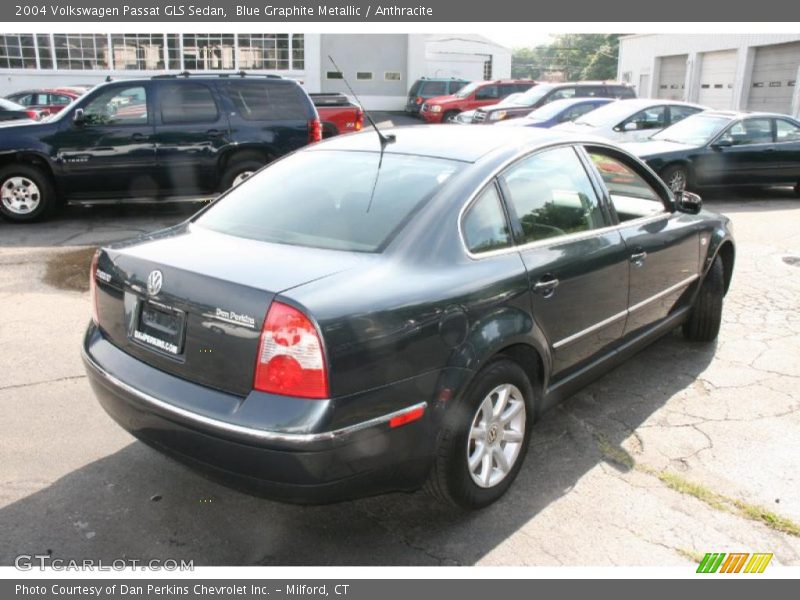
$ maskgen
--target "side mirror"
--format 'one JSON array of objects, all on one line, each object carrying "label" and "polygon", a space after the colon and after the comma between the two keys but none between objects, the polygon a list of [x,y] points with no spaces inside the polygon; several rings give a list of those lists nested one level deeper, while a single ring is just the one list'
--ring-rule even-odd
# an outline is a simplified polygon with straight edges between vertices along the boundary
[{"label": "side mirror", "polygon": [[733,141],[729,139],[725,138],[721,138],[712,144],[712,148],[719,149],[733,146]]},{"label": "side mirror", "polygon": [[73,114],[73,122],[77,125],[82,125],[85,121],[85,116],[84,109],[78,107]]},{"label": "side mirror", "polygon": [[676,207],[678,211],[690,214],[698,214],[702,208],[702,198],[697,194],[687,191],[684,191],[676,193]]},{"label": "side mirror", "polygon": [[623,126],[623,130],[626,131],[634,131],[638,129],[638,124],[635,122],[628,122]]}]

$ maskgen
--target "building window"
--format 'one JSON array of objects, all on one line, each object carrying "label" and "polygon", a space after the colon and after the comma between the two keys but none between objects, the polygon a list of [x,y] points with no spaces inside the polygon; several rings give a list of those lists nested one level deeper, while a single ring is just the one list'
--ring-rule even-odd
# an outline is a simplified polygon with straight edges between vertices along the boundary
[{"label": "building window", "polygon": [[0,35],[0,68],[14,68],[37,69],[34,34],[21,34],[19,35]]},{"label": "building window", "polygon": [[356,73],[356,78],[357,80],[366,81],[371,81],[373,78],[373,73],[371,72],[365,72],[361,71]]},{"label": "building window", "polygon": [[304,70],[304,34],[293,34],[291,39],[292,55],[292,68],[296,70]]},{"label": "building window", "polygon": [[53,37],[56,63],[54,67],[59,69],[80,70],[87,70],[110,69],[108,42],[107,35],[95,34],[55,34]]},{"label": "building window", "polygon": [[[111,34],[113,68],[119,70],[162,70],[167,68],[167,60],[171,57],[166,46],[163,34]],[[175,56],[175,62],[169,61],[169,68],[179,68],[175,47],[175,35],[169,35],[168,40],[173,47],[171,55]]]},{"label": "building window", "polygon": [[240,69],[258,69],[279,70],[304,69],[304,36],[299,34],[241,34],[238,37],[238,65]]},{"label": "building window", "polygon": [[487,81],[492,80],[492,60],[491,56],[488,60],[484,61],[483,72],[483,79]]},{"label": "building window", "polygon": [[401,81],[401,73],[398,71],[388,71],[384,73],[384,80],[387,81]]},{"label": "building window", "polygon": [[331,80],[339,80],[343,79],[343,75],[341,72],[337,71],[327,71],[326,74],[326,79]]},{"label": "building window", "polygon": [[184,34],[182,48],[184,65],[184,69],[196,71],[231,70],[235,68],[234,59],[234,34]]}]

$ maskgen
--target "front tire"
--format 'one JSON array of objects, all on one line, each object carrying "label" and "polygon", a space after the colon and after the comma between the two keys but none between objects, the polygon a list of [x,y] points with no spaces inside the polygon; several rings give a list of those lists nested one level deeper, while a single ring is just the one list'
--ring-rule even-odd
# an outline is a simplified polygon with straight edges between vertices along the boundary
[{"label": "front tire", "polygon": [[509,488],[519,473],[527,451],[534,419],[534,390],[525,372],[515,361],[503,358],[491,363],[476,375],[474,384],[447,416],[438,440],[437,454],[426,487],[435,497],[447,503],[470,509],[482,508],[498,500]]},{"label": "front tire", "polygon": [[49,177],[39,169],[33,166],[24,164],[15,164],[0,169],[0,213],[8,220],[14,222],[32,222],[45,218],[54,210],[57,204],[55,194],[55,189]]},{"label": "front tire", "polygon": [[681,165],[672,165],[665,168],[661,173],[661,177],[674,194],[687,190],[689,183],[689,174],[687,168]]},{"label": "front tire", "polygon": [[709,342],[717,338],[721,324],[724,292],[724,265],[718,256],[714,261],[702,284],[694,303],[689,317],[683,325],[683,333],[690,341]]},{"label": "front tire", "polygon": [[443,115],[442,122],[445,123],[453,123],[455,118],[461,113],[458,111],[452,110],[454,111],[448,111]]}]

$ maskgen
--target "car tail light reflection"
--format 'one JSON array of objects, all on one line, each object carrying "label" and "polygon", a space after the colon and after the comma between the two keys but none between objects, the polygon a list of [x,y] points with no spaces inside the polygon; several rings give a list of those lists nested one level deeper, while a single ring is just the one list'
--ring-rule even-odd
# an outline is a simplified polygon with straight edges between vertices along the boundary
[{"label": "car tail light reflection", "polygon": [[309,120],[308,125],[308,139],[309,143],[314,143],[322,140],[322,127],[321,122],[318,117],[313,119]]},{"label": "car tail light reflection", "polygon": [[423,100],[421,97],[416,97],[415,99],[415,103],[418,105],[422,104]]},{"label": "car tail light reflection", "polygon": [[364,111],[359,109],[357,113],[355,124],[355,131],[360,131],[363,127],[364,115]]},{"label": "car tail light reflection", "polygon": [[279,302],[272,302],[262,329],[254,379],[254,390],[288,396],[319,399],[328,397],[328,380],[321,339],[313,323],[299,310]]},{"label": "car tail light reflection", "polygon": [[26,111],[25,111],[29,118],[33,120],[39,120],[40,118],[40,114],[38,111],[34,110],[28,110]]},{"label": "car tail light reflection", "polygon": [[96,277],[100,252],[98,249],[94,255],[91,263],[90,272],[90,296],[92,312],[92,320],[95,325],[99,324],[99,318],[97,300],[97,288]]}]

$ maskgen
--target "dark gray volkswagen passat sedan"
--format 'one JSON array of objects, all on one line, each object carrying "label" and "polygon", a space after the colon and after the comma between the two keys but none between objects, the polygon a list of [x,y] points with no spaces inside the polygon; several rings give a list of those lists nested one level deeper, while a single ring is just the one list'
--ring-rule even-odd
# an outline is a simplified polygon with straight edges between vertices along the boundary
[{"label": "dark gray volkswagen passat sedan", "polygon": [[465,507],[483,507],[502,496],[519,472],[537,419],[543,411],[664,333],[681,326],[689,339],[707,341],[716,337],[735,257],[728,219],[701,209],[699,197],[686,193],[675,198],[658,177],[638,160],[608,143],[544,130],[477,128],[440,129],[423,126],[391,131],[397,138],[383,149],[375,132],[348,135],[308,147],[268,166],[181,225],[99,250],[91,270],[93,318],[85,337],[83,355],[92,385],[104,408],[118,423],[146,443],[198,469],[233,484],[290,501],[321,502],[390,490],[412,490],[426,483],[437,496]]}]

